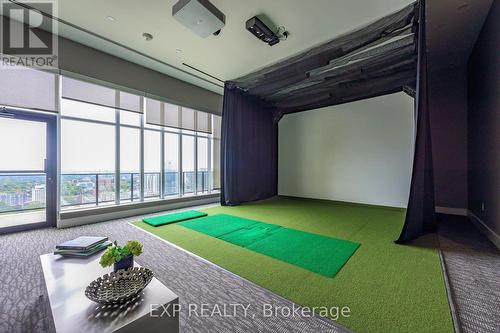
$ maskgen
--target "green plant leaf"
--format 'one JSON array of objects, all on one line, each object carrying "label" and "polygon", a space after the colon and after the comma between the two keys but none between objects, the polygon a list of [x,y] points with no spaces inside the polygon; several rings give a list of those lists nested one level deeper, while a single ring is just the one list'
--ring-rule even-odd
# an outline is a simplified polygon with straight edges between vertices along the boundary
[{"label": "green plant leaf", "polygon": [[100,259],[100,263],[102,267],[107,267],[112,265],[120,261],[130,255],[137,256],[142,255],[143,247],[140,242],[133,240],[135,241],[129,241],[123,246],[119,246],[115,240],[113,243],[113,245],[109,246],[106,250],[102,255]]}]

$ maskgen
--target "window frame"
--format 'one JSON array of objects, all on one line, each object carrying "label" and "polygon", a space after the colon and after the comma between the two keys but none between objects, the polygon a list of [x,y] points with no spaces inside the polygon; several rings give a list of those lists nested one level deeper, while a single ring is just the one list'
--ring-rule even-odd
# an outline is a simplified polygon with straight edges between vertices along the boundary
[{"label": "window frame", "polygon": [[[114,205],[131,205],[148,201],[152,201],[203,195],[209,195],[220,190],[212,188],[212,177],[209,177],[209,182],[207,191],[198,193],[197,175],[198,169],[198,138],[208,139],[208,169],[210,174],[213,173],[213,168],[211,156],[215,138],[210,134],[166,127],[153,127],[146,124],[146,97],[140,95],[141,101],[140,125],[133,125],[126,123],[122,124],[120,120],[120,115],[121,111],[132,112],[128,110],[123,110],[119,108],[115,108],[115,122],[68,116],[59,113],[59,124],[62,125],[62,120],[71,120],[89,123],[111,125],[115,127],[115,182],[114,186],[115,194],[115,200]],[[121,139],[120,129],[123,127],[139,129],[140,133],[140,190],[139,199],[132,198],[132,200],[121,200],[121,195],[120,188],[121,180],[120,159]],[[159,132],[160,136],[160,151],[158,152],[160,157],[160,173],[159,196],[152,199],[144,196],[145,173],[144,166],[144,155],[145,135],[146,131],[152,131]],[[165,133],[176,135],[177,139],[178,163],[178,195],[167,195],[165,188],[165,148]],[[193,154],[194,164],[194,175],[193,192],[187,193],[184,192],[183,172],[183,160],[182,140],[183,136],[194,137],[194,150]],[[61,207],[61,211],[79,210],[87,208],[79,205]],[[95,205],[85,205],[93,208],[100,207],[98,200]],[[63,173],[59,170],[58,179],[62,179]],[[117,105],[119,105],[119,91],[117,90]],[[61,194],[58,195],[58,203],[61,203]],[[62,104],[63,97],[60,97],[59,103]],[[82,102],[80,103],[93,104],[89,102]],[[60,189],[63,182],[59,182]],[[110,207],[108,203],[105,207]]]}]

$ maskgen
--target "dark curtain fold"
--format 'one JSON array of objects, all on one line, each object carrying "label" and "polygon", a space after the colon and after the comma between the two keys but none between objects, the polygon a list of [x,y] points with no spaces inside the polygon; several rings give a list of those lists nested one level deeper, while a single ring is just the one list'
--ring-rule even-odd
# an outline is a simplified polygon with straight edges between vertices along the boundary
[{"label": "dark curtain fold", "polygon": [[425,1],[421,0],[419,4],[418,52],[416,108],[416,136],[413,169],[408,206],[404,226],[402,231],[396,243],[405,243],[414,239],[424,234],[435,230],[435,212],[434,191],[430,125],[428,99],[428,84],[427,61],[425,15]]},{"label": "dark curtain fold", "polygon": [[222,120],[221,155],[221,205],[235,205],[246,202],[260,200],[277,195],[277,170],[278,140],[278,126],[274,118],[274,110],[269,108],[259,100],[245,95],[237,88],[231,88],[226,84],[224,94]]}]

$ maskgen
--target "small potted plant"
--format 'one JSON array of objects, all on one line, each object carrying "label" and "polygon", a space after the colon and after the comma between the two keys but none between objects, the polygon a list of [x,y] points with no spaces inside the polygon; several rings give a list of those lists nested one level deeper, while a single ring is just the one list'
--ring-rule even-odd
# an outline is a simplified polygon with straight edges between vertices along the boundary
[{"label": "small potted plant", "polygon": [[116,241],[112,244],[114,245],[109,246],[103,254],[100,259],[100,263],[102,267],[108,267],[114,264],[114,273],[121,269],[127,269],[133,267],[134,261],[134,256],[139,256],[142,252],[143,247],[141,243],[137,241],[127,241],[125,245],[119,246]]}]

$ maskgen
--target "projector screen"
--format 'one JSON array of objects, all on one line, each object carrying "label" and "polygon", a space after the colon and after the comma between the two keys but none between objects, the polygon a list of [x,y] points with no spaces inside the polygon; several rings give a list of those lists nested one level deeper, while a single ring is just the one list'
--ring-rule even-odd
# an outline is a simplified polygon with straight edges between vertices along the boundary
[{"label": "projector screen", "polygon": [[413,99],[404,93],[398,93],[330,107],[285,115],[279,123],[279,168],[278,193],[282,195],[399,207],[407,207],[413,158],[414,136],[414,112]]}]

